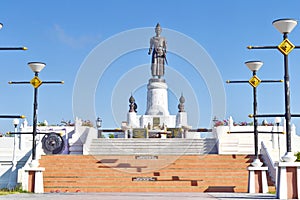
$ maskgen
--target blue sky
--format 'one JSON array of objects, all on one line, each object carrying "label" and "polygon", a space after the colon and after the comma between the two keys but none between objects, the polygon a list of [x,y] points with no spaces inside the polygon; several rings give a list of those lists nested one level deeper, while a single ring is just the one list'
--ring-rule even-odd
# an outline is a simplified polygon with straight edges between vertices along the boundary
[{"label": "blue sky", "polygon": [[[29,50],[24,52],[20,51],[0,51],[1,74],[0,79],[0,91],[1,97],[0,114],[23,114],[27,116],[30,124],[32,124],[33,87],[29,85],[8,85],[8,81],[30,80],[34,75],[26,64],[31,61],[39,61],[47,63],[46,67],[40,74],[41,80],[65,80],[65,85],[42,85],[39,89],[39,100],[38,121],[46,120],[51,124],[59,124],[62,119],[74,121],[73,108],[72,109],[74,85],[84,62],[94,49],[116,35],[128,30],[153,27],[159,22],[163,28],[162,36],[165,29],[174,30],[192,39],[204,49],[216,65],[223,82],[226,96],[226,113],[218,118],[227,118],[232,115],[235,121],[252,121],[246,116],[252,112],[252,88],[248,85],[226,85],[225,80],[249,80],[252,74],[243,63],[249,60],[261,60],[265,63],[257,75],[262,79],[283,79],[283,56],[278,50],[246,50],[247,45],[278,45],[282,40],[282,36],[272,25],[273,20],[281,18],[292,18],[299,20],[299,14],[300,2],[288,0],[283,2],[278,0],[270,1],[253,0],[249,1],[227,0],[221,1],[217,0],[205,1],[194,0],[186,1],[148,1],[134,0],[130,1],[66,0],[56,0],[46,1],[30,0],[26,1],[6,0],[1,3],[0,22],[4,24],[0,32],[0,46],[26,46]],[[119,127],[121,122],[119,118],[126,119],[126,114],[130,92],[126,99],[118,99],[126,108],[117,108],[117,114],[112,112],[112,91],[123,77],[138,66],[149,64],[150,60],[146,49],[140,49],[120,56],[112,62],[103,75],[96,88],[94,99],[94,116],[101,116],[104,128],[112,128]],[[197,75],[192,66],[178,55],[170,53],[168,57],[169,67],[186,78],[194,91],[197,104],[188,104],[190,99],[186,98],[186,110],[191,113],[198,109],[197,113],[201,114],[198,121],[191,119],[193,127],[209,127],[212,116],[211,104],[211,95],[204,77]],[[258,107],[259,113],[283,113],[284,107],[283,84],[261,84],[258,88]],[[291,109],[293,113],[300,113],[300,92],[299,88],[300,82],[300,54],[299,50],[293,50],[289,56],[291,83]],[[137,89],[132,91],[137,101],[139,114],[145,114],[146,85],[138,85]],[[169,105],[171,114],[176,114],[178,93],[170,93],[170,100]],[[296,45],[300,45],[300,29],[299,24],[288,37]],[[12,121],[2,119],[0,123],[0,131],[4,132],[13,130]],[[145,38],[145,46],[149,43],[148,34]],[[143,67],[150,76],[150,67]],[[300,124],[300,120],[292,119],[296,125]],[[87,81],[86,86],[87,92],[91,86]],[[121,88],[128,88],[125,83]],[[154,29],[149,35],[154,35]],[[116,43],[121,48],[123,44]],[[83,102],[82,107],[88,106]],[[99,63],[103,62],[99,56]],[[179,89],[186,92],[186,88]],[[174,87],[178,85],[169,83]],[[182,86],[179,81],[178,87]]]}]

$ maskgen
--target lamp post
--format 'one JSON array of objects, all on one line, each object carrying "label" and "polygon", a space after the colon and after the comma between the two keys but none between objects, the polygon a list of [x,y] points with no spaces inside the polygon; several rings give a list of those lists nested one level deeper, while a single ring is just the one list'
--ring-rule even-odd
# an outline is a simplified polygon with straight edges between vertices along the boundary
[{"label": "lamp post", "polygon": [[218,120],[216,116],[215,116],[212,121],[213,123],[213,127],[215,127]]},{"label": "lamp post", "polygon": [[39,163],[36,157],[36,145],[37,125],[37,119],[38,99],[38,88],[43,84],[53,84],[58,83],[62,84],[65,82],[63,81],[44,81],[40,80],[38,76],[39,74],[43,69],[46,65],[45,63],[41,62],[29,62],[28,65],[34,73],[35,74],[34,78],[29,81],[20,81],[18,82],[10,81],[9,84],[31,84],[34,88],[34,94],[33,113],[33,130],[32,134],[33,138],[32,145],[32,160],[30,164],[31,167],[38,167]]},{"label": "lamp post", "polygon": [[14,131],[16,132],[17,131],[17,127],[19,123],[19,119],[15,118],[14,120],[13,118]]},{"label": "lamp post", "polygon": [[[250,83],[253,87],[253,112],[255,116],[257,113],[257,93],[256,86],[259,84],[260,80],[256,75],[256,72],[260,69],[263,64],[263,62],[259,61],[247,61],[249,62],[245,62],[245,65],[252,71],[253,75],[251,79],[250,78]],[[254,134],[255,158],[252,164],[254,166],[262,166],[262,164],[258,156],[258,131],[257,126],[258,128],[258,122],[256,117],[253,117],[254,123]]]},{"label": "lamp post", "polygon": [[98,138],[101,138],[102,137],[102,133],[101,133],[100,129],[102,125],[102,119],[99,117],[97,117],[96,121],[96,125],[98,133]]},{"label": "lamp post", "polygon": [[[33,131],[32,156],[32,163],[33,165],[38,164],[38,162],[36,158],[36,144],[37,126],[37,115],[38,103],[37,99],[38,95],[38,85],[36,88],[34,85],[34,96],[33,113]],[[29,62],[28,64],[31,69],[35,74],[35,77],[33,78],[37,78],[32,82],[36,81],[37,83],[39,79],[38,78],[39,72],[44,68],[46,64],[41,62]]]},{"label": "lamp post", "polygon": [[290,84],[289,75],[288,60],[287,45],[292,45],[287,38],[288,34],[292,31],[297,24],[297,21],[292,19],[278,19],[280,20],[276,20],[272,23],[274,26],[279,32],[283,34],[283,45],[280,46],[286,51],[283,52],[284,56],[284,80],[285,100],[285,110],[286,130],[286,145],[287,151],[283,158],[284,161],[294,161],[294,156],[291,150],[291,122],[290,101]]},{"label": "lamp post", "polygon": [[[12,170],[13,172],[16,168],[17,161],[16,160],[16,150],[17,146],[16,143],[16,139],[17,135],[15,133],[14,136],[14,143],[13,154],[12,165],[13,163]],[[18,118],[14,118],[16,119],[13,119],[14,131],[17,132],[17,127],[19,123],[19,119]]]},{"label": "lamp post", "polygon": [[251,165],[255,167],[261,167],[263,163],[259,160],[258,153],[258,133],[262,133],[265,131],[258,131],[258,127],[257,114],[257,89],[256,87],[262,82],[267,83],[278,82],[282,82],[282,80],[260,80],[257,76],[256,74],[258,70],[262,67],[263,63],[264,62],[258,61],[248,61],[244,64],[252,71],[252,75],[254,75],[249,79],[251,80],[246,81],[240,80],[242,81],[231,81],[229,80],[225,82],[230,83],[246,83],[250,84],[253,88],[253,114],[249,116],[253,117],[254,121],[254,131],[246,132],[248,131],[244,131],[238,132],[240,131],[228,132],[229,133],[254,133],[254,151],[255,157]]},{"label": "lamp post", "polygon": [[[17,180],[16,174],[18,173],[14,172],[16,169],[17,162],[16,157],[16,135],[14,135],[14,144],[13,151],[12,164],[11,171],[9,175],[9,179],[7,187],[9,189],[13,189],[15,186],[15,184]],[[18,130],[17,129],[18,123],[19,125],[19,121],[16,117],[15,119],[13,119],[14,131]]]},{"label": "lamp post", "polygon": [[258,115],[255,117],[274,117],[272,116],[278,117],[282,116],[285,117],[286,125],[286,148],[287,150],[285,154],[282,158],[283,161],[287,162],[291,162],[295,161],[295,157],[292,152],[291,147],[291,117],[300,117],[300,115],[292,115],[290,111],[290,84],[289,77],[288,58],[288,54],[295,48],[300,48],[300,46],[296,46],[291,43],[288,39],[288,34],[294,29],[297,24],[297,21],[293,19],[280,19],[272,22],[273,26],[281,33],[283,34],[283,41],[277,46],[249,46],[246,48],[251,49],[278,49],[284,56],[284,87],[285,111],[284,115],[280,114],[270,115]]},{"label": "lamp post", "polygon": [[[281,122],[281,118],[279,117],[275,117],[275,123],[277,127],[277,132],[279,132],[279,126]],[[280,137],[278,133],[277,138],[278,142],[277,140],[278,144],[278,157],[279,155],[278,159],[280,162],[280,154],[281,156],[280,147]]]}]

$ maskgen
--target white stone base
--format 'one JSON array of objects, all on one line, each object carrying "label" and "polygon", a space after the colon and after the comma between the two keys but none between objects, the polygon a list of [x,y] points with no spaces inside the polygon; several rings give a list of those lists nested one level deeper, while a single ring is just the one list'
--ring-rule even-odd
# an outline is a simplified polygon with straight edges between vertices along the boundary
[{"label": "white stone base", "polygon": [[148,84],[147,99],[147,106],[146,115],[160,115],[165,116],[169,115],[168,106],[168,100],[167,85],[164,81],[163,79],[157,79],[153,78],[151,79],[150,79]]},{"label": "white stone base", "polygon": [[185,112],[178,112],[176,116],[176,127],[188,126],[187,119],[187,113]]},{"label": "white stone base", "polygon": [[156,128],[154,127],[153,126],[153,119],[155,118],[159,118],[160,120],[160,126],[163,127],[163,125],[164,125],[170,128],[171,127],[175,127],[176,120],[176,116],[174,115],[160,116],[162,115],[142,115],[140,118],[140,126],[141,128],[148,127],[148,124],[150,124],[152,128]]},{"label": "white stone base", "polygon": [[30,172],[34,172],[34,186],[33,191],[35,193],[44,193],[43,175],[43,171],[45,171],[45,168],[39,167],[30,167],[25,169],[24,172],[22,179],[22,184],[23,190],[29,191],[29,174]]},{"label": "white stone base", "polygon": [[293,152],[286,152],[284,156],[282,158],[283,161],[286,162],[295,162],[296,160],[296,155],[295,157]]},{"label": "white stone base", "polygon": [[29,164],[30,167],[33,168],[38,168],[39,164],[39,161],[37,160],[31,160],[31,162]]},{"label": "white stone base", "polygon": [[[248,193],[259,193],[259,188],[257,191],[257,187],[258,188],[260,184],[262,192],[260,193],[268,193],[268,188],[266,172],[268,169],[268,167],[248,167],[249,174],[248,181]],[[256,180],[256,176],[254,176],[258,173],[261,173],[261,180]],[[259,185],[256,184],[258,183]]]},{"label": "white stone base", "polygon": [[[276,197],[279,199],[300,199],[300,163],[298,162],[279,162],[278,165],[278,174]],[[291,169],[294,170],[295,174],[292,174]]]},{"label": "white stone base", "polygon": [[127,114],[127,118],[128,126],[134,128],[139,128],[139,122],[138,117],[136,113],[137,112],[128,112]]},{"label": "white stone base", "polygon": [[259,160],[261,159],[255,158],[253,162],[250,164],[254,167],[260,167],[264,164]]}]

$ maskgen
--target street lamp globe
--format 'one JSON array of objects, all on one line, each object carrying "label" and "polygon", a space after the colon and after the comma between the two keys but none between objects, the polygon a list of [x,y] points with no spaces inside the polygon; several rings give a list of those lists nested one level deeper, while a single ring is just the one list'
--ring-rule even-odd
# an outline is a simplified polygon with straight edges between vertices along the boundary
[{"label": "street lamp globe", "polygon": [[18,127],[17,126],[19,123],[19,119],[15,118],[14,120],[13,118],[13,123],[14,127]]},{"label": "street lamp globe", "polygon": [[0,23],[0,29],[2,29],[3,25],[4,24]]},{"label": "street lamp globe", "polygon": [[281,122],[281,117],[275,117],[275,123],[279,125]]},{"label": "street lamp globe", "polygon": [[252,72],[256,72],[257,71],[262,67],[263,63],[262,61],[247,61],[246,63],[245,61],[245,64]]},{"label": "street lamp globe", "polygon": [[297,21],[293,19],[279,19],[272,22],[272,23],[275,28],[281,33],[283,34],[287,34],[291,32],[295,27],[297,25]]},{"label": "street lamp globe", "polygon": [[28,65],[34,73],[39,73],[44,68],[46,64],[42,62],[29,62]]}]

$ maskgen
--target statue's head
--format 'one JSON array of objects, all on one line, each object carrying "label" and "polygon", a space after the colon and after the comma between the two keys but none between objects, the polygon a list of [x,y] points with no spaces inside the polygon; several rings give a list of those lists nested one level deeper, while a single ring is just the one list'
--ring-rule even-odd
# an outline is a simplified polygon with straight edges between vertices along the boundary
[{"label": "statue's head", "polygon": [[155,32],[158,34],[160,34],[162,31],[162,29],[159,23],[158,22],[155,28]]}]

